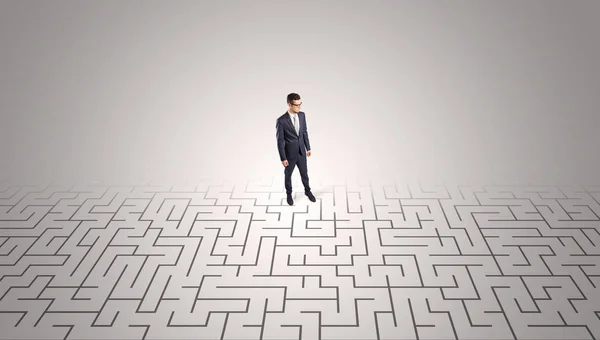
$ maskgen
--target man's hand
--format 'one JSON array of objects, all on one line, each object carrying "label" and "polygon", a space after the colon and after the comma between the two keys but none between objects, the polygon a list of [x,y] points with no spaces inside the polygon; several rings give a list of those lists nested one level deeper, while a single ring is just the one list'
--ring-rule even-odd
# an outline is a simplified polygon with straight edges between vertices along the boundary
[{"label": "man's hand", "polygon": [[288,160],[284,160],[283,162],[282,160],[282,164],[286,167],[289,165]]},{"label": "man's hand", "polygon": [[310,158],[311,154],[311,150],[307,150],[307,156],[309,156]]}]

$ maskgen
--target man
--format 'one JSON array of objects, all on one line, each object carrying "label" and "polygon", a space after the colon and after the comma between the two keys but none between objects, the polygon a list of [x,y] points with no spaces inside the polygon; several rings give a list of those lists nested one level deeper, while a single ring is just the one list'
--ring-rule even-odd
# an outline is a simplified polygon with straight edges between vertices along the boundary
[{"label": "man", "polygon": [[311,149],[308,136],[305,113],[299,110],[302,104],[301,97],[296,93],[290,93],[287,97],[288,110],[276,120],[276,135],[278,152],[282,163],[284,167],[285,181],[285,186],[288,204],[293,206],[291,176],[296,165],[298,165],[303,185],[305,190],[305,194],[311,202],[316,202],[316,198],[312,193],[309,184],[309,180],[307,168],[307,156],[311,156]]}]

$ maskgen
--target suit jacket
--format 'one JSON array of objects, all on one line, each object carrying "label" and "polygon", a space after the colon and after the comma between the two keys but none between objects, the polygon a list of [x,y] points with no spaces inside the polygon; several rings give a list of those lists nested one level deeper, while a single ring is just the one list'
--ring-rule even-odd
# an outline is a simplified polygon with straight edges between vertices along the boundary
[{"label": "suit jacket", "polygon": [[298,121],[300,125],[299,128],[299,132],[297,135],[294,127],[293,122],[287,110],[284,114],[277,118],[276,123],[276,135],[278,152],[281,161],[286,160],[295,159],[299,154],[306,155],[306,150],[311,150],[307,129],[305,113],[301,110],[297,114]]}]

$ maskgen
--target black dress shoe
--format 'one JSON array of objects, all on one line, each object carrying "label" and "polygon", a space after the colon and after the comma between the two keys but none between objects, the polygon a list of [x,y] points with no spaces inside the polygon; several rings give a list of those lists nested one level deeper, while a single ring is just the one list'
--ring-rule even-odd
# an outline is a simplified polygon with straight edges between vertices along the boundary
[{"label": "black dress shoe", "polygon": [[289,205],[293,205],[293,201],[292,196],[293,195],[289,194],[287,196],[287,202]]},{"label": "black dress shoe", "polygon": [[312,202],[316,202],[316,199],[314,195],[310,192],[305,192],[305,194],[309,199]]}]

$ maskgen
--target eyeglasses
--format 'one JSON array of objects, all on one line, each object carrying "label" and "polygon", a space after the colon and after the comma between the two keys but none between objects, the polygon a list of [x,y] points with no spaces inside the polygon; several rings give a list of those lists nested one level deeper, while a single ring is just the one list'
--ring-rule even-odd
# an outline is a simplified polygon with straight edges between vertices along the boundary
[{"label": "eyeglasses", "polygon": [[301,106],[302,105],[302,101],[300,104],[295,104],[291,103],[292,106]]}]

